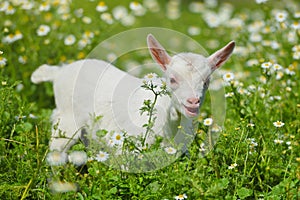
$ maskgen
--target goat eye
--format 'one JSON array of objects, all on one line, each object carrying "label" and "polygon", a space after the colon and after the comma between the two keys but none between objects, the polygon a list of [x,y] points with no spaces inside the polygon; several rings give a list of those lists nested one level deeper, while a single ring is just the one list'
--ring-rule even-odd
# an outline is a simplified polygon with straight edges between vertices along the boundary
[{"label": "goat eye", "polygon": [[171,84],[176,84],[177,82],[175,78],[171,78],[170,81]]}]

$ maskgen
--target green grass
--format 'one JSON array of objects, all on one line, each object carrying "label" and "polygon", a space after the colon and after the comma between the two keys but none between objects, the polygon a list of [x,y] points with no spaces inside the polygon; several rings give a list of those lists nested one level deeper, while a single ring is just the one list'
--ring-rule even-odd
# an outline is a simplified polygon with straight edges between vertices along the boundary
[{"label": "green grass", "polygon": [[[192,1],[182,1],[178,9],[182,15],[176,20],[169,19],[166,14],[170,6],[166,1],[159,2],[160,11],[154,12],[149,10],[142,16],[135,16],[135,23],[131,26],[126,27],[117,22],[109,25],[100,19],[100,13],[95,10],[97,2],[75,0],[71,5],[66,20],[62,20],[62,15],[57,12],[59,5],[51,4],[50,11],[37,12],[41,3],[37,2],[31,10],[24,10],[12,3],[15,13],[10,15],[0,11],[0,39],[1,61],[5,58],[7,63],[0,66],[0,196],[4,199],[170,199],[184,193],[191,199],[298,199],[300,195],[300,114],[299,59],[293,57],[292,48],[300,42],[300,30],[293,30],[291,24],[300,20],[293,15],[300,10],[298,1],[287,1],[283,4],[274,0],[261,5],[250,1],[246,5],[233,1],[221,1],[215,9],[204,6],[201,13],[191,13],[189,6]],[[95,161],[89,162],[83,167],[76,167],[69,163],[65,166],[49,166],[45,160],[48,150],[48,144],[51,133],[50,111],[55,107],[51,84],[34,85],[30,81],[30,75],[37,67],[45,63],[52,64],[62,64],[86,57],[93,48],[100,42],[117,33],[134,28],[144,26],[164,27],[188,34],[188,27],[193,26],[200,28],[200,34],[191,36],[211,53],[231,40],[235,40],[238,48],[223,68],[235,74],[234,80],[225,87],[226,93],[232,93],[231,97],[226,97],[226,116],[223,129],[214,147],[205,157],[201,156],[200,147],[203,133],[208,132],[208,127],[203,125],[203,119],[211,116],[210,98],[209,94],[201,110],[202,116],[195,140],[189,148],[189,156],[182,156],[169,166],[154,172],[136,174],[121,172]],[[229,21],[224,22],[212,29],[203,19],[204,14],[211,11],[221,12],[227,9],[228,3],[232,9],[230,17],[243,22],[240,26],[228,27]],[[70,47],[63,44],[63,38],[72,33],[79,41],[86,30],[96,34],[85,48],[79,50],[76,43]],[[76,184],[77,191],[62,193],[52,193],[48,183],[55,178]],[[115,64],[122,67],[126,61],[131,60],[141,64],[144,59],[149,59],[150,55],[126,56]],[[284,68],[278,71],[262,70],[261,64],[268,61],[279,64]],[[3,43],[3,38],[18,31],[22,32],[23,38],[12,43]],[[38,37],[36,31],[41,24],[49,25],[52,29],[46,36]],[[255,42],[251,38],[253,24],[263,23],[256,31],[263,38]],[[82,7],[83,15],[92,18],[92,24],[86,24],[75,14]],[[287,13],[287,19],[280,24],[273,16],[281,10]],[[109,14],[121,1],[106,1]],[[267,45],[268,41],[277,41],[279,49]],[[247,66],[248,61],[254,59],[258,62],[251,67]],[[277,121],[283,122],[284,126],[276,127],[272,124]],[[121,4],[128,8],[130,1],[125,0]],[[82,143],[72,148],[83,150]],[[26,60],[23,64],[18,61],[21,56]],[[266,32],[270,26],[274,31]],[[293,74],[285,73],[288,68]]]}]

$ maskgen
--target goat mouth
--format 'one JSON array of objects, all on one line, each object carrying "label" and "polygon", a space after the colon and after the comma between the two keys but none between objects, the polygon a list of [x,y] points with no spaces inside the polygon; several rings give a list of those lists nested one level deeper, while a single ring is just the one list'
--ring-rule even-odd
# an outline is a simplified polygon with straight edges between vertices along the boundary
[{"label": "goat mouth", "polygon": [[187,116],[192,117],[196,117],[199,113],[199,107],[198,106],[194,107],[190,107],[185,105],[183,105],[185,109],[185,111],[187,115]]}]

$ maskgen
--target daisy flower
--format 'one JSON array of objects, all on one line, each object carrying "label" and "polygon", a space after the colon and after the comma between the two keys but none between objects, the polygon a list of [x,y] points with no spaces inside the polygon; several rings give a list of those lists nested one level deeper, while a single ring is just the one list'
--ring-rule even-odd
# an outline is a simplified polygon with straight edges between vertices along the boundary
[{"label": "daisy flower", "polygon": [[274,70],[277,71],[281,70],[282,68],[282,66],[278,64],[274,64],[273,67]]},{"label": "daisy flower", "polygon": [[68,157],[66,153],[65,152],[53,151],[49,153],[48,154],[46,158],[46,162],[47,161],[49,165],[53,166],[57,166],[66,164]]},{"label": "daisy flower", "polygon": [[233,169],[238,166],[236,163],[231,164],[229,167],[228,165],[228,169]]},{"label": "daisy flower", "polygon": [[87,156],[85,152],[83,151],[74,151],[70,153],[68,157],[69,161],[70,162],[77,166],[79,166],[84,165],[87,161]]},{"label": "daisy flower", "polygon": [[24,64],[26,64],[28,59],[26,56],[19,56],[18,59],[19,63]]},{"label": "daisy flower", "polygon": [[122,145],[124,140],[124,133],[120,132],[119,134],[119,132],[115,132],[112,137],[111,140],[112,140],[114,144],[118,145]]},{"label": "daisy flower", "polygon": [[146,74],[144,77],[144,80],[147,82],[155,80],[158,78],[158,75],[154,73],[148,73],[150,74]]},{"label": "daisy flower", "polygon": [[233,80],[234,78],[234,74],[230,72],[226,73],[223,75],[223,80],[227,82],[229,82]]},{"label": "daisy flower", "polygon": [[130,26],[134,24],[135,22],[135,17],[132,15],[129,15],[125,16],[125,17],[121,19],[121,24],[124,26]]},{"label": "daisy flower", "polygon": [[298,21],[296,21],[292,23],[291,27],[296,30],[299,30],[300,28],[300,22]]},{"label": "daisy flower", "polygon": [[77,191],[78,188],[76,184],[75,183],[59,181],[54,181],[50,183],[49,186],[52,191],[52,192],[57,193],[63,193],[73,191]]},{"label": "daisy flower", "polygon": [[234,95],[234,93],[232,92],[227,93],[225,94],[225,98],[233,97]]},{"label": "daisy flower", "polygon": [[103,12],[107,10],[108,8],[105,3],[106,2],[100,1],[96,7],[96,10],[99,12]]},{"label": "daisy flower", "polygon": [[0,67],[2,67],[6,65],[7,59],[1,56],[0,57]]},{"label": "daisy flower", "polygon": [[178,194],[180,195],[173,197],[177,200],[182,200],[187,199],[187,195],[185,194]]},{"label": "daisy flower", "polygon": [[277,122],[273,122],[273,125],[278,128],[282,127],[282,125],[283,127],[285,123],[284,123],[280,121],[275,121]]},{"label": "daisy flower", "polygon": [[82,39],[78,41],[78,45],[79,49],[83,49],[84,48],[89,44],[91,43],[90,39],[86,38],[82,38]]},{"label": "daisy flower", "polygon": [[108,24],[113,24],[114,21],[111,14],[109,13],[104,13],[102,14],[101,14],[100,18],[105,22]]},{"label": "daisy flower", "polygon": [[37,35],[39,36],[43,36],[47,35],[50,31],[51,30],[49,26],[47,25],[40,25],[38,29],[37,30]]},{"label": "daisy flower", "polygon": [[5,10],[5,14],[10,15],[14,14],[16,10],[15,9],[12,5],[8,5],[7,9]]},{"label": "daisy flower", "polygon": [[165,150],[166,153],[167,151],[167,153],[172,155],[176,153],[177,151],[175,148],[171,147],[167,147],[163,150]]},{"label": "daisy flower", "polygon": [[261,67],[264,69],[269,69],[272,65],[272,63],[270,62],[265,62],[261,64]]},{"label": "daisy flower", "polygon": [[41,4],[39,8],[39,11],[49,11],[50,9],[50,4],[47,2],[45,2]]},{"label": "daisy flower", "polygon": [[83,34],[83,38],[91,39],[95,37],[94,36],[95,34],[91,31],[85,31]]},{"label": "daisy flower", "polygon": [[296,11],[294,14],[295,19],[296,18],[300,18],[300,11]]},{"label": "daisy flower", "polygon": [[128,15],[127,9],[123,6],[119,6],[115,7],[112,11],[112,13],[113,17],[117,20],[120,20],[126,16]]},{"label": "daisy flower", "polygon": [[93,20],[89,17],[86,16],[82,17],[82,21],[86,24],[90,24],[92,21]]},{"label": "daisy flower", "polygon": [[109,158],[109,154],[107,152],[99,151],[95,158],[95,160],[97,160],[99,162],[104,162],[105,161]]},{"label": "daisy flower", "polygon": [[206,126],[211,126],[213,123],[213,119],[211,118],[206,118],[205,120],[204,118],[203,124]]},{"label": "daisy flower", "polygon": [[129,6],[131,10],[135,11],[138,10],[142,9],[142,5],[138,2],[134,1],[135,2],[131,2]]},{"label": "daisy flower", "polygon": [[283,140],[275,139],[274,142],[276,144],[282,144],[283,142]]},{"label": "daisy flower", "polygon": [[201,152],[205,152],[206,150],[205,145],[206,144],[202,143],[200,145],[199,151]]},{"label": "daisy flower", "polygon": [[201,29],[199,27],[195,26],[192,26],[188,27],[188,34],[194,36],[195,35],[199,35],[201,31]]},{"label": "daisy flower", "polygon": [[64,40],[64,44],[67,46],[73,45],[75,43],[76,39],[74,35],[68,35]]},{"label": "daisy flower", "polygon": [[156,94],[157,93],[161,92],[163,88],[166,84],[166,80],[162,78],[158,77],[158,75],[154,73],[150,73],[144,76],[144,78],[143,83],[149,87],[149,88],[153,88],[153,90]]},{"label": "daisy flower", "polygon": [[262,4],[267,2],[269,0],[255,0],[257,4]]},{"label": "daisy flower", "polygon": [[275,17],[276,21],[281,22],[285,21],[287,17],[287,13],[283,11],[281,11],[277,13],[276,12]]}]

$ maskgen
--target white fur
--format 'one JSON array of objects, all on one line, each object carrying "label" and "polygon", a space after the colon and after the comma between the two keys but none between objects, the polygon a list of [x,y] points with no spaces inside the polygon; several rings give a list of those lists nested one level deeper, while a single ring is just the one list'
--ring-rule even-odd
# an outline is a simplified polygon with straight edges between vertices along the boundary
[{"label": "white fur", "polygon": [[[54,89],[56,108],[53,112],[52,118],[53,126],[52,136],[50,146],[50,150],[67,151],[76,141],[80,137],[82,128],[92,124],[92,116],[103,116],[100,123],[97,128],[112,131],[125,131],[132,136],[139,136],[146,130],[142,126],[147,123],[148,117],[140,114],[140,109],[145,99],[153,99],[153,93],[140,87],[143,84],[141,79],[132,76],[120,70],[108,63],[100,60],[87,59],[78,61],[62,67],[43,65],[36,70],[32,75],[32,82],[37,83],[45,81],[52,81]],[[171,96],[166,95],[159,98],[156,107],[158,113],[153,129],[156,134],[163,136],[170,136],[174,130],[174,122],[180,118],[187,124],[187,128],[191,128],[192,120],[197,114],[204,97],[205,90],[205,85],[209,79],[212,72],[227,60],[231,53],[234,47],[234,43],[232,42],[208,58],[196,54],[188,53],[181,53],[171,57],[166,52],[153,36],[149,34],[148,39],[148,44],[152,57],[163,69]],[[147,139],[147,143],[153,142],[153,135]],[[61,138],[62,133],[67,138]],[[198,98],[201,102],[195,102]]]}]

